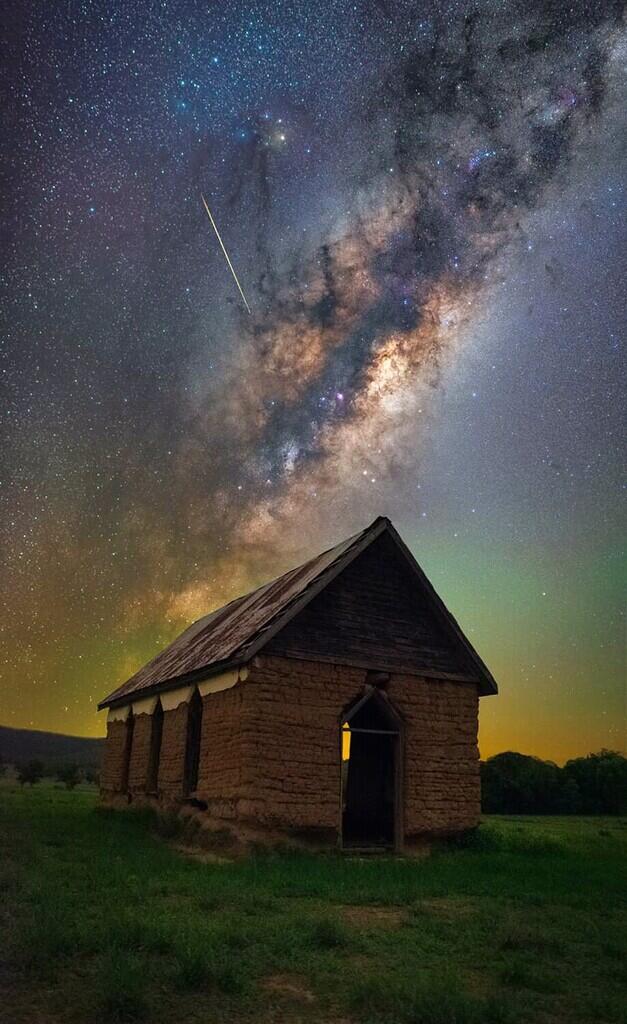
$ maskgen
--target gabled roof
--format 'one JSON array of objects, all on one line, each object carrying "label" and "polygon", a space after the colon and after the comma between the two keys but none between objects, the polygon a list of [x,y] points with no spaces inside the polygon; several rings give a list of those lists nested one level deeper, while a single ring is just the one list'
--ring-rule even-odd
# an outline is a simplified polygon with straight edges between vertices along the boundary
[{"label": "gabled roof", "polygon": [[494,679],[429,582],[411,553],[387,518],[379,517],[366,529],[287,573],[198,620],[125,683],[100,702],[99,708],[126,703],[132,698],[176,687],[246,663],[256,654],[298,613],[372,543],[386,531],[418,578],[424,593],[438,619],[449,633],[453,633],[476,669],[481,694],[497,693]]}]

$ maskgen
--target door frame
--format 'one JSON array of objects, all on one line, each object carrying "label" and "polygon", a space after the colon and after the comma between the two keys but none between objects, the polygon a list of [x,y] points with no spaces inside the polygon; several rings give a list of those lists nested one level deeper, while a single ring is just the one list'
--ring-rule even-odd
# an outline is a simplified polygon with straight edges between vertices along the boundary
[{"label": "door frame", "polygon": [[398,854],[402,851],[404,839],[404,764],[405,757],[404,723],[402,718],[382,691],[373,687],[368,687],[368,691],[344,710],[339,719],[339,758],[340,764],[339,807],[339,849],[350,850],[350,846],[344,846],[343,824],[344,786],[343,753],[343,741],[344,725],[369,701],[374,699],[381,704],[385,712],[394,722],[395,727],[390,729],[372,729],[355,727],[350,732],[393,736],[394,778],[394,805],[393,844],[381,848]]}]

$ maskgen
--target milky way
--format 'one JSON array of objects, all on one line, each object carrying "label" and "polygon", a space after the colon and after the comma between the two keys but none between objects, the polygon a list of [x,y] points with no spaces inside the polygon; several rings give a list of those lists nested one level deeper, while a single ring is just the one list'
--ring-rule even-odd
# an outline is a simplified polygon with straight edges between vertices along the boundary
[{"label": "milky way", "polygon": [[[36,20],[24,14],[12,26],[15,47],[8,68],[5,247],[6,329],[3,520],[8,562],[2,585],[6,720],[94,732],[93,703],[188,621],[385,513],[406,524],[414,550],[440,551],[441,531],[418,538],[431,490],[450,473],[452,494],[439,507],[440,524],[473,518],[475,493],[459,498],[447,454],[432,474],[428,463],[452,419],[446,401],[477,352],[482,381],[495,357],[477,339],[502,332],[510,287],[519,295],[532,278],[535,238],[553,240],[543,271],[559,293],[568,274],[555,237],[569,203],[573,219],[600,218],[614,231],[622,198],[617,163],[625,45],[618,4],[537,2],[515,4],[325,4],[319,19],[307,4],[220,4],[212,15],[200,4],[71,3]],[[615,406],[617,377],[605,378],[605,318],[595,313],[578,331],[590,333],[595,360],[589,391]],[[253,311],[248,316],[203,210],[200,193],[207,195]],[[613,489],[620,449],[615,417],[608,425],[598,468],[603,488]],[[511,445],[511,480],[520,470],[519,444],[495,429],[498,399],[492,423],[479,437],[494,461]],[[484,389],[484,399],[507,387],[515,356],[506,333],[497,342],[504,369]],[[549,515],[556,495],[537,467],[527,479],[540,489],[536,513]],[[543,465],[556,464],[554,424],[536,425]],[[499,498],[483,525],[484,538],[505,528],[509,513]],[[549,301],[531,336],[561,338]],[[570,445],[581,465],[590,457],[585,422]],[[511,530],[508,546],[531,543],[530,519]],[[613,514],[596,522],[600,537],[613,544]],[[569,353],[560,339],[551,361],[568,373]],[[620,706],[616,689],[606,697],[613,729]],[[451,569],[448,598],[464,608]],[[451,527],[444,560],[458,561]],[[576,492],[587,509],[588,482]],[[562,492],[559,516],[572,499]]]}]

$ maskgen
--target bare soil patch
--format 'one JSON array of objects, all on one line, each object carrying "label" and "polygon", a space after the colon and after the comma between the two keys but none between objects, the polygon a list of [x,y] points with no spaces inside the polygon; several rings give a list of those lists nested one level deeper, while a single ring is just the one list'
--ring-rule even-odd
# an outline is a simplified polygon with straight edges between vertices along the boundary
[{"label": "bare soil patch", "polygon": [[442,897],[434,897],[436,898],[423,899],[415,906],[418,911],[422,910],[435,915],[444,920],[453,921],[469,917],[476,912],[475,902],[470,899]]},{"label": "bare soil patch", "polygon": [[219,863],[224,864],[231,863],[232,859],[198,847],[181,844],[170,844],[170,848],[180,854],[202,863],[211,864]]},{"label": "bare soil patch", "polygon": [[357,928],[364,928],[378,927],[391,929],[400,927],[404,923],[406,914],[404,909],[398,907],[363,905],[345,905],[340,908],[344,921],[348,924]]},{"label": "bare soil patch", "polygon": [[267,991],[303,1003],[312,1003],[316,1000],[314,995],[301,978],[285,974],[276,974],[268,977],[261,983],[263,988]]}]

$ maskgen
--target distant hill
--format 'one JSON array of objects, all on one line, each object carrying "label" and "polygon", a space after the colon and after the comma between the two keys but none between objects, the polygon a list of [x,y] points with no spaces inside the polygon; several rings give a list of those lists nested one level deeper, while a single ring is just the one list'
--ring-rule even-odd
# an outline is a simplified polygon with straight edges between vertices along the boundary
[{"label": "distant hill", "polygon": [[0,726],[0,757],[5,763],[20,764],[32,760],[41,760],[45,766],[54,768],[64,764],[72,763],[84,768],[100,769],[105,739],[70,736],[48,732],[23,729]]}]

